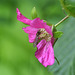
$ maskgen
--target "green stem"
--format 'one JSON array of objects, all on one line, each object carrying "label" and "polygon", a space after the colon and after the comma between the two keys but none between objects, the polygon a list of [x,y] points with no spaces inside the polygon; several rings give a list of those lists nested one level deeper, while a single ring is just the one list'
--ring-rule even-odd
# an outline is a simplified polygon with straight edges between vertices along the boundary
[{"label": "green stem", "polygon": [[55,57],[54,57],[56,60],[58,64],[59,66],[60,64],[57,58]]},{"label": "green stem", "polygon": [[58,38],[56,38],[53,44],[53,48],[56,42],[57,42]]},{"label": "green stem", "polygon": [[69,15],[68,15],[65,17],[60,21],[56,24],[55,23],[55,27],[56,27],[68,18],[69,18]]}]

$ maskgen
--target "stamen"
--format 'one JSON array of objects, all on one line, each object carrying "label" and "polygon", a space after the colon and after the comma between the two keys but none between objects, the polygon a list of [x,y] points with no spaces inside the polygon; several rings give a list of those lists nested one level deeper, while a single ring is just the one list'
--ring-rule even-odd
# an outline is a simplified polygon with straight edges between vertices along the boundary
[{"label": "stamen", "polygon": [[47,41],[50,41],[51,39],[51,35],[43,28],[42,28],[39,30],[40,32],[39,38],[44,39]]}]

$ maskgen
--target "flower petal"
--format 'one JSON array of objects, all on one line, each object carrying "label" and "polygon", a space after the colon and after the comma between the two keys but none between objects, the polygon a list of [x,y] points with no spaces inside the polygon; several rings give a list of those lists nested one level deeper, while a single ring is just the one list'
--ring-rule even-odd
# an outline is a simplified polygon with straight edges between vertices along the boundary
[{"label": "flower petal", "polygon": [[45,25],[44,26],[45,29],[52,37],[53,35],[51,26]]},{"label": "flower petal", "polygon": [[30,25],[31,26],[35,28],[43,28],[52,36],[53,36],[52,33],[51,27],[46,24],[46,22],[42,22],[44,21],[39,19],[41,18],[37,18],[33,20],[32,21]]},{"label": "flower petal", "polygon": [[54,43],[55,38],[53,36],[51,39],[52,46]]},{"label": "flower petal", "polygon": [[[54,59],[54,53],[53,48],[51,42],[52,41],[46,42],[45,40],[41,40],[39,44],[37,46],[37,51],[35,53],[35,57],[39,60],[40,64],[41,62],[43,66],[47,67],[49,65],[53,65],[55,60]],[[41,45],[41,46],[40,47],[40,45]]]},{"label": "flower petal", "polygon": [[26,24],[30,25],[31,21],[31,20],[27,18],[22,15],[18,8],[17,9],[16,13],[17,11],[17,20],[18,20]]},{"label": "flower petal", "polygon": [[33,43],[36,37],[36,34],[38,30],[37,28],[34,28],[30,26],[27,27],[22,29],[25,31],[25,32],[29,34],[29,42],[32,43]]},{"label": "flower petal", "polygon": [[36,19],[32,20],[31,24],[29,25],[35,28],[44,28],[43,24],[43,20],[40,20],[40,18],[34,18]]}]

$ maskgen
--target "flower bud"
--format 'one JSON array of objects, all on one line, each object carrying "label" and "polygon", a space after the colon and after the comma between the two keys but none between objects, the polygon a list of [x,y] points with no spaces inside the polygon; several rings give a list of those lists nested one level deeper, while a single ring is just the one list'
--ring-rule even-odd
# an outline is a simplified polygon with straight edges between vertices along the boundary
[{"label": "flower bud", "polygon": [[37,18],[37,14],[36,9],[34,6],[31,13],[32,20],[33,19]]}]

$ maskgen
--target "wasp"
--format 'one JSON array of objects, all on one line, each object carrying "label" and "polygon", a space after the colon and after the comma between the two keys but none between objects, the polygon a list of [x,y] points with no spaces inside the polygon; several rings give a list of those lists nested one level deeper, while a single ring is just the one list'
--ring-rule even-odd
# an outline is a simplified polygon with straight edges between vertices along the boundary
[{"label": "wasp", "polygon": [[36,47],[38,43],[39,39],[39,35],[42,33],[39,31],[36,33],[36,37],[33,43],[33,47]]}]

